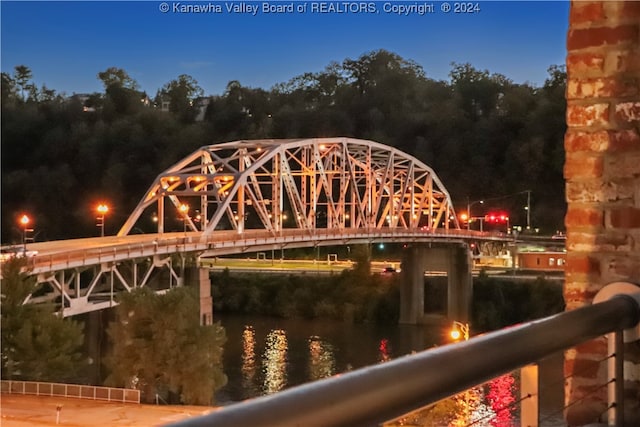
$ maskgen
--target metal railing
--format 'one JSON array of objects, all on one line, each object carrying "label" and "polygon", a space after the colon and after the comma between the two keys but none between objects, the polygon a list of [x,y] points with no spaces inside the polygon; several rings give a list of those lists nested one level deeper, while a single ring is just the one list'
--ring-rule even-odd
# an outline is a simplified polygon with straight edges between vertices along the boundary
[{"label": "metal railing", "polygon": [[115,402],[136,403],[140,404],[140,391],[131,389],[104,387],[74,384],[5,380],[0,381],[0,382],[0,390],[2,393],[17,394],[23,394],[43,396],[50,396],[97,400]]},{"label": "metal railing", "polygon": [[[549,355],[611,332],[616,332],[616,337],[622,336],[621,331],[637,326],[640,316],[640,293],[632,295],[617,295],[600,303],[482,335],[460,343],[440,347],[296,387],[274,394],[234,404],[204,416],[169,424],[174,427],[227,426],[368,426],[377,425],[428,405],[516,369],[535,362]],[[615,377],[617,402],[614,406],[617,425],[622,425],[623,410],[621,397],[623,373],[616,368]],[[616,358],[622,358],[622,339],[616,339]],[[617,363],[618,368],[622,369],[622,363]]]}]

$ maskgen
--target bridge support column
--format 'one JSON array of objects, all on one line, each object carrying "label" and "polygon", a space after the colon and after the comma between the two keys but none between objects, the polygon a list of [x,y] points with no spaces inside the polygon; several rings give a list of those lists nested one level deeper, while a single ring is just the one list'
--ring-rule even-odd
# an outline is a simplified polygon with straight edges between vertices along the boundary
[{"label": "bridge support column", "polygon": [[188,267],[185,276],[187,284],[196,288],[198,293],[200,322],[201,325],[209,325],[213,324],[213,313],[211,291],[211,283],[209,273],[209,269],[198,267]]},{"label": "bridge support column", "polygon": [[200,312],[201,325],[211,325],[213,321],[212,299],[211,294],[211,283],[209,273],[209,269],[205,268],[198,268],[198,282],[199,290]]},{"label": "bridge support column", "polygon": [[466,246],[461,246],[449,247],[447,258],[449,259],[448,278],[448,295],[447,314],[449,319],[459,321],[465,323],[469,322],[472,294],[472,265],[469,251]]},{"label": "bridge support column", "polygon": [[103,324],[103,315],[109,310],[100,310],[90,312],[84,315],[84,330],[86,351],[92,362],[92,366],[89,374],[90,384],[101,385],[103,380],[101,367],[102,363],[102,344],[104,331],[107,323]]},{"label": "bridge support column", "polygon": [[404,324],[419,324],[423,323],[424,311],[424,267],[425,249],[420,245],[415,245],[406,249],[403,255],[401,271],[402,277],[400,288],[400,312],[399,323]]},{"label": "bridge support column", "polygon": [[448,277],[447,308],[447,319],[468,323],[472,296],[472,279],[471,272],[472,266],[469,251],[467,245],[441,245],[415,244],[405,250],[402,262],[402,275],[400,294],[400,315],[399,322],[407,324],[422,324],[427,320],[424,311],[424,274],[425,270],[440,271],[445,271]]}]

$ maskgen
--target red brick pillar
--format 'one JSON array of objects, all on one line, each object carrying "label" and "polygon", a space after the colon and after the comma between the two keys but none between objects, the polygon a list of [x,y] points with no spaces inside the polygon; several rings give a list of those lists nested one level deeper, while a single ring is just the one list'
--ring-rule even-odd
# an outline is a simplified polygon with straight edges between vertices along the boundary
[{"label": "red brick pillar", "polygon": [[[617,280],[640,280],[640,1],[571,1],[570,22],[567,40],[567,132],[565,138],[566,160],[565,164],[566,194],[568,209],[565,221],[567,229],[567,259],[564,295],[568,311],[589,304],[598,290],[608,283]],[[606,419],[606,362],[600,362],[606,355],[606,341],[602,338],[567,351],[565,355],[565,400],[567,405],[585,399],[566,410],[565,417],[568,425],[581,425]],[[626,376],[634,381],[627,381],[629,401],[625,402],[628,425],[640,425],[638,403],[638,381],[640,370],[637,354],[625,364]]]}]

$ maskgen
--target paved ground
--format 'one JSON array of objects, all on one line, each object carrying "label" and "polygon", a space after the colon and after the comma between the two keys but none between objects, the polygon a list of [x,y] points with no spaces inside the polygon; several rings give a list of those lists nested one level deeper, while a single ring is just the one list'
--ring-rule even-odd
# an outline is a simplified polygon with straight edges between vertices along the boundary
[{"label": "paved ground", "polygon": [[80,427],[89,426],[157,426],[210,412],[215,408],[200,406],[163,406],[106,402],[81,399],[7,394],[2,393],[0,397],[0,425],[3,427],[56,426],[56,406],[63,405],[60,411],[59,426],[76,426]]}]

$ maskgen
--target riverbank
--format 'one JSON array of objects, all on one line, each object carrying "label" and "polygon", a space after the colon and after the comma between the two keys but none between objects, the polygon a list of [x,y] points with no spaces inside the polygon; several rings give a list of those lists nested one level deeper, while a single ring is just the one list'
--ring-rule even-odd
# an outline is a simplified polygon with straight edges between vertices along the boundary
[{"label": "riverbank", "polygon": [[[124,403],[106,402],[82,399],[10,394],[2,393],[0,397],[0,424],[4,427],[51,426],[83,427],[90,426],[157,426],[209,413],[217,408],[202,406],[162,405],[128,404]],[[56,424],[57,408],[61,404],[59,420]]]}]

